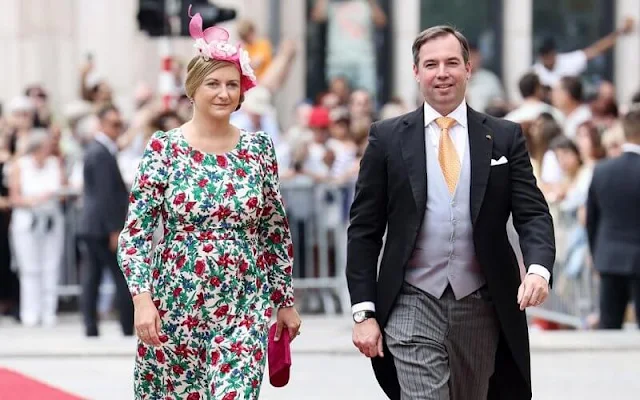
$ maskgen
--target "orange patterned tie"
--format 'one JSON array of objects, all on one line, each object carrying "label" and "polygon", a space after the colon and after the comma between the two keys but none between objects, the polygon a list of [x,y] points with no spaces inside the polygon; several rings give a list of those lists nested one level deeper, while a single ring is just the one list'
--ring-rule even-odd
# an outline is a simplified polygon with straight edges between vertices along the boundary
[{"label": "orange patterned tie", "polygon": [[454,193],[459,177],[461,166],[459,158],[449,131],[456,123],[455,119],[448,117],[440,117],[435,120],[441,131],[438,158],[443,174],[451,195]]}]

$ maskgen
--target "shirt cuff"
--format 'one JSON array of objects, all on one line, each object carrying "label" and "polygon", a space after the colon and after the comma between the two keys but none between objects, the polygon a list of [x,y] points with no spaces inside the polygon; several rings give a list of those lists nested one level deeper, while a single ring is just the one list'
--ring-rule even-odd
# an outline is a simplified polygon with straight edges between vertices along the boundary
[{"label": "shirt cuff", "polygon": [[356,304],[352,306],[352,313],[355,314],[356,312],[363,311],[371,311],[375,312],[375,304],[372,302],[362,302]]},{"label": "shirt cuff", "polygon": [[549,270],[541,265],[537,264],[531,264],[528,270],[527,275],[531,274],[535,274],[541,276],[549,283],[550,278],[550,274]]}]

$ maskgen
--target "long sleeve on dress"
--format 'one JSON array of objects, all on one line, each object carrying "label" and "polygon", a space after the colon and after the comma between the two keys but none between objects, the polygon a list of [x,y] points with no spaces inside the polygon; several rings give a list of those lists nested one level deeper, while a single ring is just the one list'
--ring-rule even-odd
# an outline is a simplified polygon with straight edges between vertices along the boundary
[{"label": "long sleeve on dress", "polygon": [[274,146],[270,137],[265,133],[259,133],[264,135],[265,144],[263,148],[263,163],[264,167],[263,192],[264,204],[260,224],[260,233],[263,246],[263,255],[268,271],[268,279],[272,290],[271,299],[277,308],[294,306],[294,296],[292,282],[293,246],[287,217],[279,188],[278,167]]},{"label": "long sleeve on dress", "polygon": [[169,146],[167,133],[159,131],[150,138],[138,167],[138,170],[131,189],[129,206],[125,225],[119,237],[118,252],[118,260],[120,267],[123,272],[132,296],[145,292],[151,292],[151,254],[153,235],[156,228],[161,211],[168,174],[169,160],[168,156]]}]

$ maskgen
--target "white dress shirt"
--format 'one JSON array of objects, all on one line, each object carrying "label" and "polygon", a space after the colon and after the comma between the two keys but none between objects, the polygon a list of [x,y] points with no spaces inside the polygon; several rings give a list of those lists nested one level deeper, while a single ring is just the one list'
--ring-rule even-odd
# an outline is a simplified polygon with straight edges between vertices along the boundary
[{"label": "white dress shirt", "polygon": [[[446,116],[456,120],[456,124],[448,131],[451,137],[458,155],[459,160],[462,160],[465,153],[468,149],[468,137],[467,106],[464,100],[455,110]],[[431,145],[438,154],[441,131],[435,120],[443,116],[432,108],[426,101],[424,104],[424,121],[426,138],[425,142],[427,146]],[[527,274],[534,274],[542,276],[548,283],[550,278],[550,274],[549,270],[542,266],[537,264],[531,264],[528,270]],[[352,306],[352,313],[365,310],[375,311],[375,304],[372,302],[361,302]]]},{"label": "white dress shirt", "polygon": [[628,143],[629,142],[622,144],[621,148],[623,152],[630,152],[640,154],[640,144]]}]

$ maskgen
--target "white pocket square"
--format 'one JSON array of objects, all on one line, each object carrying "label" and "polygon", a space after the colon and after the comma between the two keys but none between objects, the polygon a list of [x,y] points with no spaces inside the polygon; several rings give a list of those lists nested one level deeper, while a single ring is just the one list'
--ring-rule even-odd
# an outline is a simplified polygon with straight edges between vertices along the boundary
[{"label": "white pocket square", "polygon": [[504,155],[497,160],[491,159],[491,166],[495,166],[499,165],[506,164],[508,161]]}]

